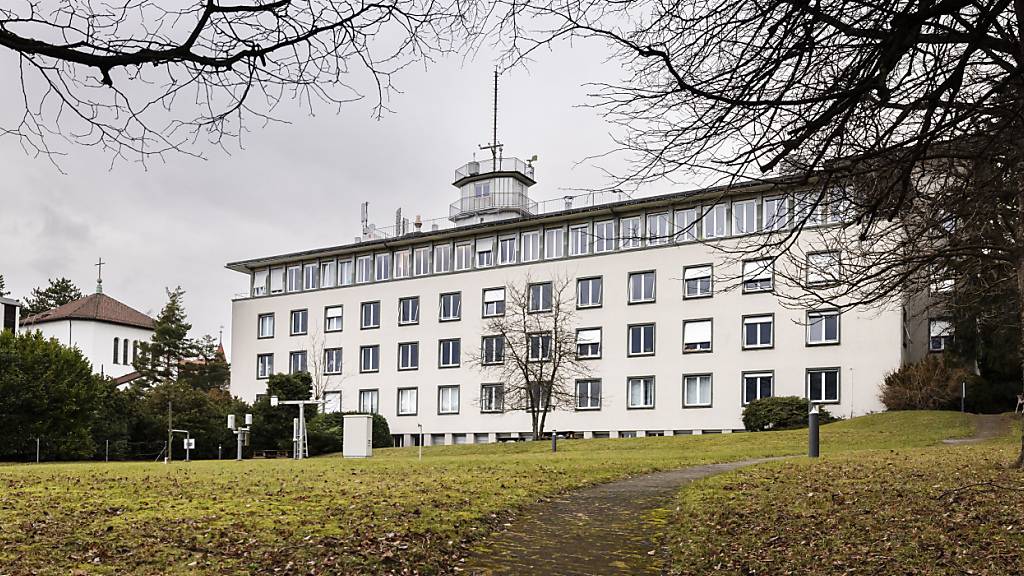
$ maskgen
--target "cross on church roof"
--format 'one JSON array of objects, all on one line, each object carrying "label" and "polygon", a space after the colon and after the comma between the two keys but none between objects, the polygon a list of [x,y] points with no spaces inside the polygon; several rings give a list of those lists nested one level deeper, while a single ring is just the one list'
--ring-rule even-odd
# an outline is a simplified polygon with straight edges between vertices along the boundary
[{"label": "cross on church roof", "polygon": [[97,285],[96,292],[97,294],[101,294],[103,292],[102,287],[102,266],[106,263],[102,260],[101,256],[98,261],[95,265],[98,269]]}]

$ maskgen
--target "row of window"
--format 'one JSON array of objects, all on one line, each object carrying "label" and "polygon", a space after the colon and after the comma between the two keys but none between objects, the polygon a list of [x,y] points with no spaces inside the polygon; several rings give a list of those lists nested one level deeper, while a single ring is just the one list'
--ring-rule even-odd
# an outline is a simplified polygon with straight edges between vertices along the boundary
[{"label": "row of window", "polygon": [[[840,369],[836,367],[806,369],[805,397],[815,403],[838,403],[840,399]],[[683,374],[682,381],[682,408],[708,408],[713,406],[713,373]],[[655,376],[635,376],[626,379],[626,408],[631,409],[650,409],[655,407],[656,399]],[[769,371],[743,372],[741,384],[742,405],[774,394],[774,371]],[[575,382],[575,409],[581,411],[600,410],[603,405],[603,381],[599,379],[580,379]],[[506,411],[504,385],[500,383],[481,383],[478,404],[481,413],[502,413]],[[437,389],[437,402],[436,409],[438,414],[459,414],[461,409],[461,387],[457,385],[439,385]],[[397,416],[413,416],[419,413],[419,387],[402,387],[397,390]],[[358,412],[380,413],[379,389],[363,389],[358,392]],[[328,391],[324,402],[341,410],[340,391]]]},{"label": "row of window", "polygon": [[[840,340],[840,317],[837,311],[813,311],[806,314],[806,345],[838,344]],[[743,349],[761,349],[774,347],[774,314],[743,316],[741,324]],[[683,353],[709,352],[713,351],[713,318],[683,320]],[[627,326],[627,356],[649,356],[655,354],[656,323],[642,323]],[[596,327],[576,329],[576,357],[583,359],[601,359],[603,352],[603,328]],[[461,366],[461,338],[438,339],[438,368],[456,368]],[[505,339],[498,335],[486,335],[481,338],[481,364],[500,364],[504,362]],[[539,362],[550,360],[552,345],[550,333],[542,332],[528,335],[527,360]],[[398,371],[417,370],[420,365],[420,343],[416,341],[398,343]],[[380,345],[365,345],[360,347],[359,372],[371,373],[380,371]],[[329,348],[324,350],[324,374],[340,374],[342,370],[342,348]],[[274,370],[274,354],[268,353],[257,355],[257,379],[267,378]],[[290,352],[289,371],[294,373],[307,371],[307,351]]]},{"label": "row of window", "polygon": [[[713,296],[713,279],[712,264],[685,267],[683,271],[683,298],[703,298]],[[743,293],[767,292],[773,290],[773,262],[769,259],[743,262]],[[629,272],[627,283],[629,305],[656,302],[656,271]],[[603,276],[577,279],[576,296],[576,307],[580,309],[603,306]],[[539,282],[528,285],[527,311],[539,313],[552,311],[553,303],[553,287],[551,282]],[[481,315],[485,318],[505,315],[506,291],[504,287],[483,289]],[[437,318],[440,322],[461,320],[462,315],[462,292],[440,293]],[[420,296],[399,298],[398,307],[398,325],[414,325],[420,322]],[[381,305],[378,300],[360,304],[360,329],[380,328],[381,323]],[[324,307],[324,332],[335,332],[343,330],[343,305]],[[308,309],[290,311],[290,335],[304,335],[308,333]],[[258,338],[273,338],[275,331],[275,317],[273,313],[259,314],[257,324]],[[838,257],[837,253],[818,253],[817,256],[826,255]],[[838,265],[838,259],[829,261]]]},{"label": "row of window", "polygon": [[[137,357],[139,345],[139,341],[126,338],[122,339],[118,337],[113,337],[113,364],[129,365],[134,363]],[[129,358],[129,350],[131,350],[130,361]]]},{"label": "row of window", "polygon": [[614,219],[524,231],[459,241],[433,244],[391,252],[381,252],[340,259],[334,258],[256,270],[253,275],[252,296],[320,289],[467,270],[611,252],[672,243],[714,239],[789,228],[794,221],[806,221],[806,226],[840,222],[845,210],[835,202],[818,204],[815,195],[797,195],[748,200],[675,210],[668,210]]}]

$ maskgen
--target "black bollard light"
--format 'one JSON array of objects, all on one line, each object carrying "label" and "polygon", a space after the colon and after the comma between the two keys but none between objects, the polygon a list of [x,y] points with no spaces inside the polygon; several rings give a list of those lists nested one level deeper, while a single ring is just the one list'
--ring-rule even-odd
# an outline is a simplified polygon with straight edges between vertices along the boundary
[{"label": "black bollard light", "polygon": [[552,430],[552,452],[557,452],[557,432],[556,430]]},{"label": "black bollard light", "polygon": [[819,408],[817,404],[812,403],[810,407],[808,418],[809,428],[809,437],[808,456],[812,458],[819,457],[820,442],[819,439]]}]

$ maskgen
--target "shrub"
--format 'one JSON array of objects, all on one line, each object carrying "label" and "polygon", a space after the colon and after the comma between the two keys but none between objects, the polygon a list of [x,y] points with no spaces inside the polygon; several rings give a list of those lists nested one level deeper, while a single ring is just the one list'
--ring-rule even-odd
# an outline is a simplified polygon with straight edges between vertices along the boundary
[{"label": "shrub", "polygon": [[[751,401],[743,411],[743,423],[747,431],[785,430],[807,427],[810,404],[808,400],[794,396],[786,397],[772,397]],[[822,407],[819,411],[819,422],[824,424],[837,420],[826,410]]]},{"label": "shrub", "polygon": [[880,399],[889,410],[937,410],[958,408],[962,383],[967,380],[969,385],[975,378],[971,373],[955,365],[942,355],[931,355],[919,361],[903,366],[887,375],[881,388]]},{"label": "shrub", "polygon": [[[359,414],[359,412],[346,412],[340,413],[319,414],[307,422],[307,432],[310,454],[319,454],[342,451],[343,446],[343,420],[345,414]],[[373,414],[372,448],[385,448],[393,446],[393,441],[386,418],[378,414]]]}]

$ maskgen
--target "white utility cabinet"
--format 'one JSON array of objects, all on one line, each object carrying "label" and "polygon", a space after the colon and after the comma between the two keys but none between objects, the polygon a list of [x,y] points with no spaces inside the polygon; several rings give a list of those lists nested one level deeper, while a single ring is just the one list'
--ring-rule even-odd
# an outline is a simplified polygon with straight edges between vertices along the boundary
[{"label": "white utility cabinet", "polygon": [[343,458],[367,458],[372,456],[372,416],[367,414],[344,415],[343,422]]}]

